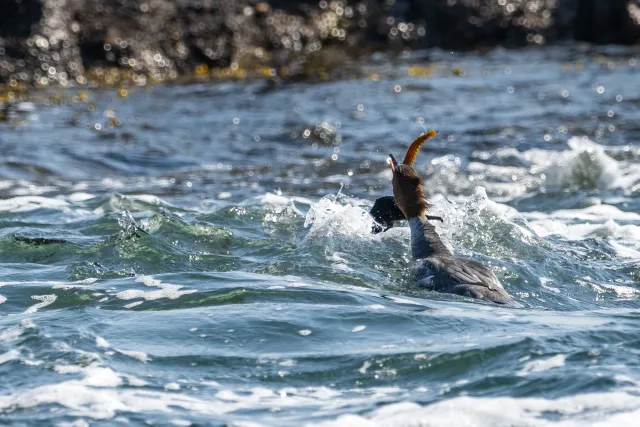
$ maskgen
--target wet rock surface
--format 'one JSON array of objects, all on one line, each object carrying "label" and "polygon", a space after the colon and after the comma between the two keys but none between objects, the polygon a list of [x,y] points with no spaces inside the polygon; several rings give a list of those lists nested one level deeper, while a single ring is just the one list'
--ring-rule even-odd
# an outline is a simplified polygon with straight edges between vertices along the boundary
[{"label": "wet rock surface", "polygon": [[76,83],[117,84],[172,80],[185,76],[216,77],[244,77],[249,73],[286,78],[322,78],[330,70],[343,67],[352,58],[376,50],[435,47],[463,50],[500,46],[511,47],[575,40],[593,43],[614,43],[631,44],[640,41],[640,0],[458,0],[336,1],[176,0],[0,0],[0,84],[68,85]]}]

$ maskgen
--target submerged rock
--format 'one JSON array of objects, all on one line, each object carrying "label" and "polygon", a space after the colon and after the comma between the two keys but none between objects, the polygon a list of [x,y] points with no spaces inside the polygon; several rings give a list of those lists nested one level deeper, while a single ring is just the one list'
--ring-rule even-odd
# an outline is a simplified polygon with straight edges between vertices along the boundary
[{"label": "submerged rock", "polygon": [[[267,76],[279,75],[284,78],[322,74],[335,67],[342,67],[347,59],[370,51],[437,46],[450,49],[471,49],[496,46],[513,47],[567,40],[577,40],[595,43],[635,43],[640,41],[640,0],[370,0],[366,1],[216,0],[0,0],[0,83],[45,85],[94,82],[106,84],[144,83],[149,79],[162,81],[183,76],[243,76],[246,70],[258,71]],[[226,69],[226,73],[211,73],[216,69]]]}]

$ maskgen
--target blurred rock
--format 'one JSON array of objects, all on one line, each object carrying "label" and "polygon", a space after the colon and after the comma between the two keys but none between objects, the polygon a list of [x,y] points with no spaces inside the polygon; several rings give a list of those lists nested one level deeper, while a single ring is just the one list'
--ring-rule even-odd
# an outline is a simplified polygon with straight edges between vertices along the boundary
[{"label": "blurred rock", "polygon": [[[357,56],[375,50],[434,47],[463,50],[497,46],[512,47],[569,40],[603,43],[631,44],[640,41],[640,0],[364,0],[360,1],[226,0],[0,0],[0,83],[39,85],[81,83],[116,84],[171,80],[186,76],[243,76],[246,71],[262,70],[267,77],[277,74],[284,78],[319,76]],[[212,73],[218,69],[228,70],[223,73]]]}]

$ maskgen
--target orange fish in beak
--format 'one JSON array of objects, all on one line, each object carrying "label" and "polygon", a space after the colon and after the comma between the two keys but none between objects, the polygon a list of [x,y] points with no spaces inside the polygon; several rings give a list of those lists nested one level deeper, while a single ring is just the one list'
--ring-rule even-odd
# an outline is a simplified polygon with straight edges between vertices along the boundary
[{"label": "orange fish in beak", "polygon": [[[425,142],[432,138],[436,136],[436,132],[432,129],[415,139],[406,152],[405,157],[402,164],[412,166],[416,159],[420,148]],[[399,164],[395,158],[391,153],[390,156],[390,167],[394,173],[398,168]]]}]

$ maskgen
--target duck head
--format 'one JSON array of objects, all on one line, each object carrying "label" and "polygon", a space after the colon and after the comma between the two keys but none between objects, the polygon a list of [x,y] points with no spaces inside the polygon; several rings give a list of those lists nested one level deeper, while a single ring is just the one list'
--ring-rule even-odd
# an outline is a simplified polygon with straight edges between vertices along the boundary
[{"label": "duck head", "polygon": [[[415,140],[408,149],[401,165],[391,153],[390,156],[390,165],[393,172],[392,182],[394,198],[397,205],[407,219],[424,216],[429,206],[423,195],[422,187],[423,181],[413,168],[413,164],[416,158],[421,145],[429,139],[436,135],[436,131],[430,130],[427,133],[422,135]],[[443,220],[439,217],[428,218],[431,219],[438,219]]]}]

